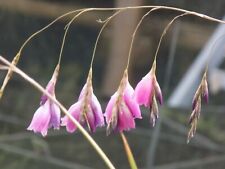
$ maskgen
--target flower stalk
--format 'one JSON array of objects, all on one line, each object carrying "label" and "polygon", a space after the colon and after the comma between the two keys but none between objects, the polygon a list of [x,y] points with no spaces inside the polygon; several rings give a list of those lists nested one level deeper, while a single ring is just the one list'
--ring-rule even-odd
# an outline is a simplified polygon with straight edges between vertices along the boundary
[{"label": "flower stalk", "polygon": [[129,164],[131,169],[138,169],[137,165],[132,152],[128,142],[123,132],[121,132],[120,135],[122,139],[124,147],[127,157]]}]

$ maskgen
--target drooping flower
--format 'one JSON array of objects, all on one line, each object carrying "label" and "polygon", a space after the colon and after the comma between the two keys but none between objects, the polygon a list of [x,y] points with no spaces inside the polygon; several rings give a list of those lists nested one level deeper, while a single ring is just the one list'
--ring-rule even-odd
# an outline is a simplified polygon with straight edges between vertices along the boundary
[{"label": "drooping flower", "polygon": [[202,79],[200,84],[194,96],[192,103],[192,112],[189,119],[189,123],[191,126],[190,130],[189,130],[187,139],[187,143],[189,143],[190,139],[193,138],[196,132],[198,119],[200,118],[201,108],[201,102],[202,98],[204,99],[206,103],[208,103],[208,99],[209,95],[208,90],[207,76],[206,72],[205,72]]},{"label": "drooping flower", "polygon": [[150,121],[154,128],[157,118],[158,120],[159,114],[157,99],[160,105],[163,103],[163,99],[161,90],[156,78],[155,74],[156,66],[156,61],[154,61],[151,69],[149,73],[145,76],[142,79],[137,85],[134,92],[135,94],[135,98],[137,102],[139,105],[143,105],[150,108]]},{"label": "drooping flower", "polygon": [[[91,132],[95,132],[96,131],[96,127],[104,126],[104,119],[102,111],[101,106],[97,98],[94,94],[93,92],[92,81],[92,70],[90,69],[86,84],[84,86],[80,94],[78,101],[70,107],[68,111],[80,124],[84,126],[86,125]],[[62,119],[62,126],[66,126],[67,131],[71,133],[75,131],[77,128],[75,124],[70,120],[68,116],[64,116]]]},{"label": "drooping flower", "polygon": [[[47,95],[43,94],[41,98],[40,105],[41,106],[37,109],[27,130],[33,130],[36,134],[36,132],[40,132],[43,136],[46,136],[49,128],[53,127],[55,129],[59,129],[60,125],[60,108],[47,97]],[[58,75],[59,69],[59,65],[57,65],[51,79],[46,87],[46,91],[54,97],[55,97],[55,87]]]},{"label": "drooping flower", "polygon": [[134,119],[137,118],[141,119],[142,118],[139,106],[136,102],[133,96],[134,94],[134,90],[130,84],[129,85],[127,70],[125,70],[124,75],[120,83],[120,85],[117,91],[112,95],[110,100],[107,105],[105,113],[106,120],[107,126],[107,135],[108,135],[113,131],[118,131],[129,130],[133,128],[135,128],[135,123]]}]

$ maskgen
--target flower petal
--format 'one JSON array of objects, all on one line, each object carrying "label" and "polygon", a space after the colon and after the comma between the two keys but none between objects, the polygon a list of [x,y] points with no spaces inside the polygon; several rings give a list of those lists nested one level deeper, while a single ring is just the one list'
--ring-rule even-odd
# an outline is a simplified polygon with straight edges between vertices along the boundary
[{"label": "flower petal", "polygon": [[148,73],[137,85],[135,89],[135,98],[137,102],[139,105],[143,105],[143,104],[147,107],[151,105],[152,99],[151,95],[152,97],[153,83],[153,79],[150,73]]},{"label": "flower petal", "polygon": [[[81,111],[81,102],[77,102],[71,106],[68,111],[79,123],[80,121],[80,117],[82,112]],[[62,126],[66,126],[67,131],[71,133],[75,131],[77,128],[77,126],[66,116],[65,115],[62,119]]]},{"label": "flower petal", "polygon": [[90,128],[91,132],[95,132],[96,131],[95,118],[94,112],[92,110],[89,104],[87,115],[86,113],[88,122],[87,123],[89,124],[87,124]]},{"label": "flower petal", "polygon": [[46,103],[38,108],[34,114],[34,115],[30,124],[28,128],[26,129],[29,130],[33,130],[36,134],[36,132],[40,132],[43,136],[46,136],[47,135],[48,127],[51,115],[50,112],[50,104],[48,100]]},{"label": "flower petal", "polygon": [[129,83],[128,81],[126,88],[125,89],[124,96],[124,100],[126,104],[131,112],[134,118],[140,118],[140,119],[142,118],[140,108],[138,104],[133,97],[134,93],[134,89],[132,87]]},{"label": "flower petal", "polygon": [[51,116],[49,126],[49,128],[52,127],[55,129],[59,129],[60,125],[60,109],[56,104],[52,103],[50,103],[50,108],[51,112],[50,110]]},{"label": "flower petal", "polygon": [[104,119],[102,111],[101,106],[97,98],[94,94],[95,93],[92,93],[91,106],[91,108],[94,114],[95,118],[95,126],[104,126]]},{"label": "flower petal", "polygon": [[125,130],[129,130],[133,128],[135,128],[135,122],[133,116],[129,110],[129,109],[124,102],[122,102],[120,108],[119,113],[118,126],[118,130],[121,131]]},{"label": "flower petal", "polygon": [[80,100],[84,98],[84,96],[87,86],[87,84],[85,84],[82,89],[79,96],[78,100]]},{"label": "flower petal", "polygon": [[111,97],[111,98],[106,107],[105,114],[104,115],[106,119],[106,123],[108,124],[109,123],[112,116],[112,112],[113,108],[115,105],[116,100],[118,96],[118,94],[116,91]]},{"label": "flower petal", "polygon": [[[45,89],[49,94],[54,95],[55,95],[55,90],[54,92],[55,88],[55,82],[54,82],[51,80],[50,80]],[[40,105],[46,104],[44,103],[46,102],[48,98],[47,95],[43,94],[41,97]]]}]

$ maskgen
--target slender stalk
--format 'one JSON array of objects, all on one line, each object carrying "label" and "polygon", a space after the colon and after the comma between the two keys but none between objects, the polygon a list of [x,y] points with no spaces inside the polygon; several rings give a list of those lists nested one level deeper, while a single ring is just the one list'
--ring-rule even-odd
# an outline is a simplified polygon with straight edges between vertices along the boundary
[{"label": "slender stalk", "polygon": [[155,7],[157,8],[153,8],[150,10],[144,15],[142,17],[138,23],[132,35],[132,37],[129,50],[127,64],[126,69],[128,69],[130,61],[131,54],[133,46],[135,36],[137,31],[145,17],[147,16],[152,12],[160,8]]},{"label": "slender stalk", "polygon": [[[13,57],[12,64],[17,65],[18,62],[20,58],[22,51],[24,48],[28,43],[32,39],[45,30],[51,26],[56,22],[61,19],[67,16],[76,12],[78,12],[82,10],[81,9],[77,10],[74,10],[66,13],[58,17],[47,25],[31,35],[31,36],[27,38],[27,39],[22,45],[14,58]],[[2,96],[5,88],[12,75],[12,71],[13,70],[9,69],[5,77],[2,85],[0,89],[0,100]]]},{"label": "slender stalk", "polygon": [[43,93],[53,102],[57,105],[59,106],[62,111],[77,127],[83,135],[93,147],[103,160],[105,162],[109,169],[116,169],[103,151],[90,135],[88,133],[79,123],[67,110],[62,104],[40,85],[40,84],[30,77],[25,73],[7,60],[4,57],[0,56],[0,61],[4,63],[6,65],[10,67],[8,68],[20,75],[24,80],[28,82],[33,86]]},{"label": "slender stalk", "polygon": [[154,62],[156,62],[156,60],[158,53],[162,40],[165,35],[167,31],[175,20],[181,17],[186,15],[190,15],[190,13],[185,13],[181,14],[173,18],[167,25],[164,29],[162,34],[161,35],[157,48],[155,54],[154,58]]},{"label": "slender stalk", "polygon": [[125,9],[122,9],[116,12],[111,16],[105,20],[100,22],[103,23],[104,23],[102,27],[99,32],[98,36],[97,36],[93,51],[92,57],[90,65],[90,69],[92,69],[92,67],[96,51],[98,42],[101,34],[103,30],[107,25],[111,19],[112,19]]},{"label": "slender stalk", "polygon": [[[13,65],[17,65],[18,62],[20,58],[21,53],[26,44],[34,37],[41,32],[46,29],[54,23],[60,19],[64,17],[73,13],[86,10],[89,11],[109,11],[116,10],[135,9],[140,9],[157,8],[162,9],[175,11],[187,13],[207,20],[219,23],[221,23],[225,24],[225,21],[214,18],[203,14],[178,8],[166,6],[135,6],[133,7],[128,7],[110,8],[87,8],[75,10],[69,12],[60,16],[52,22],[40,30],[31,35],[24,43],[21,47],[19,51],[14,58],[12,62]],[[13,70],[9,69],[1,87],[0,92],[0,100],[2,96],[5,88],[12,75],[12,71]]]},{"label": "slender stalk", "polygon": [[66,38],[67,36],[68,31],[70,27],[74,20],[80,16],[82,14],[88,11],[90,11],[93,9],[91,8],[87,8],[89,9],[85,9],[81,11],[73,17],[65,27],[65,30],[63,38],[61,47],[59,57],[58,64],[60,64],[61,60],[64,47]]},{"label": "slender stalk", "polygon": [[136,162],[133,156],[133,154],[131,150],[128,142],[123,132],[120,132],[120,135],[122,139],[126,153],[129,164],[131,169],[138,169],[137,164],[136,166]]},{"label": "slender stalk", "polygon": [[20,48],[19,52],[17,53],[21,53],[23,49],[31,39],[35,38],[34,37],[48,28],[56,22],[64,17],[65,17],[74,13],[84,11],[107,11],[118,10],[135,9],[139,9],[154,8],[170,10],[187,13],[193,15],[197,16],[201,18],[215,22],[221,23],[225,24],[225,21],[217,19],[213,17],[208,16],[203,14],[178,8],[166,6],[135,6],[133,7],[129,7],[111,8],[86,8],[75,10],[70,11],[58,17],[50,23],[41,29],[31,35],[23,44]]},{"label": "slender stalk", "polygon": [[24,42],[20,48],[18,53],[21,53],[24,48],[28,43],[28,42],[40,33],[42,32],[51,26],[56,22],[61,19],[67,16],[80,11],[82,11],[85,9],[80,9],[76,10],[70,11],[58,17],[50,23],[41,29],[34,33]]}]

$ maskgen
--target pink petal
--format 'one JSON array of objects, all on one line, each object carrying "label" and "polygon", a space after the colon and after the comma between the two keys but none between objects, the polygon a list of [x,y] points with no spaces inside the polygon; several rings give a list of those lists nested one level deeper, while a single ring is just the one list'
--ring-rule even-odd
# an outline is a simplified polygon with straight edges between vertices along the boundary
[{"label": "pink petal", "polygon": [[91,102],[91,108],[94,114],[95,118],[95,125],[98,126],[104,126],[104,119],[102,111],[101,106],[97,98],[94,94],[93,92]]},{"label": "pink petal", "polygon": [[[55,94],[55,86],[57,79],[59,71],[59,65],[57,65],[54,71],[50,81],[48,83],[46,87],[46,91],[50,94],[54,96]],[[40,105],[46,104],[44,103],[46,102],[48,98],[44,93],[41,98]]]},{"label": "pink petal", "polygon": [[91,130],[91,132],[95,132],[96,129],[95,120],[94,112],[92,110],[90,106],[89,106],[88,110],[89,109],[86,115],[87,115],[87,118],[89,126]]},{"label": "pink petal", "polygon": [[50,110],[50,104],[48,100],[46,103],[38,108],[34,114],[33,118],[28,128],[26,129],[29,130],[33,130],[36,134],[36,132],[40,132],[43,136],[46,136],[47,134],[49,122],[51,117]]},{"label": "pink petal", "polygon": [[[81,111],[81,102],[77,102],[71,106],[68,111],[77,121],[80,121],[80,117],[82,112]],[[66,116],[65,115],[62,119],[62,126],[66,126],[67,131],[71,133],[75,131],[77,128],[77,126]]]},{"label": "pink petal", "polygon": [[115,93],[111,96],[111,98],[106,107],[105,114],[104,115],[106,119],[106,120],[107,125],[110,121],[112,114],[112,110],[115,104],[115,102],[118,96],[118,93],[117,92]]},{"label": "pink petal", "polygon": [[126,104],[131,112],[134,118],[140,118],[140,119],[142,118],[140,108],[138,104],[134,98],[133,96],[134,94],[134,90],[130,84],[129,83],[128,81],[124,94],[124,100]]},{"label": "pink petal", "polygon": [[59,129],[60,125],[60,109],[56,104],[52,103],[50,103],[50,108],[51,112],[50,110],[51,116],[49,126],[49,128],[52,127],[55,129]]},{"label": "pink petal", "polygon": [[[45,89],[49,94],[54,95],[55,95],[55,82],[54,82],[51,80],[50,80]],[[43,94],[41,98],[40,105],[46,104],[44,103],[46,102],[48,98],[47,95]]]},{"label": "pink petal", "polygon": [[147,107],[151,105],[152,99],[151,101],[152,96],[153,86],[153,79],[149,72],[137,85],[135,89],[135,98],[137,102],[139,105],[143,105],[143,104]]},{"label": "pink petal", "polygon": [[78,101],[79,100],[80,100],[84,98],[84,95],[86,91],[87,85],[85,84],[82,89],[80,93]]},{"label": "pink petal", "polygon": [[120,109],[119,113],[118,128],[119,131],[128,130],[133,129],[131,128],[135,128],[135,122],[133,117],[129,110],[129,108],[124,104],[126,103],[122,103]]}]

